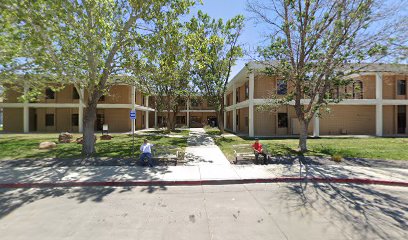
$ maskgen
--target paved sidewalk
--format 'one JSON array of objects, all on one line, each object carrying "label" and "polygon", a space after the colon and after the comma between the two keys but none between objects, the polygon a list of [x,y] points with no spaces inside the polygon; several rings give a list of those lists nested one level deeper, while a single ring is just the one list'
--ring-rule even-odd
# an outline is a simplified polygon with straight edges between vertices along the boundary
[{"label": "paved sidewalk", "polygon": [[197,181],[230,180],[267,179],[282,178],[328,178],[351,179],[363,179],[387,181],[395,181],[408,183],[408,169],[391,168],[377,169],[365,167],[300,165],[281,165],[277,164],[267,165],[238,165],[216,164],[199,164],[192,166],[168,166],[149,168],[145,168],[137,166],[94,166],[72,167],[28,167],[0,168],[0,184],[21,183],[53,183],[76,182],[124,182],[147,181]]},{"label": "paved sidewalk", "polygon": [[230,165],[230,163],[222,152],[218,146],[216,146],[212,138],[207,134],[203,128],[190,128],[190,132],[189,136],[187,140],[188,146],[186,149],[186,157],[188,161],[187,165],[197,166],[206,165]]}]

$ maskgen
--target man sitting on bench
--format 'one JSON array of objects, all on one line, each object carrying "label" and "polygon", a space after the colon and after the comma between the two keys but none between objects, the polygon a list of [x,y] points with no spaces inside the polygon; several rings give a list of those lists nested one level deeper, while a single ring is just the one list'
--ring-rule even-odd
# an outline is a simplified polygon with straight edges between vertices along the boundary
[{"label": "man sitting on bench", "polygon": [[145,165],[145,159],[147,159],[149,167],[153,167],[152,156],[151,152],[151,148],[153,145],[154,144],[150,144],[147,139],[144,139],[144,143],[145,144],[141,145],[140,150],[142,152],[139,159],[140,165],[143,166]]},{"label": "man sitting on bench", "polygon": [[258,137],[257,139],[256,137],[255,142],[252,146],[253,150],[254,150],[255,158],[255,163],[258,164],[258,160],[260,154],[261,155],[263,156],[263,164],[266,164],[267,162],[267,156],[265,152],[263,150],[261,142],[260,144]]}]

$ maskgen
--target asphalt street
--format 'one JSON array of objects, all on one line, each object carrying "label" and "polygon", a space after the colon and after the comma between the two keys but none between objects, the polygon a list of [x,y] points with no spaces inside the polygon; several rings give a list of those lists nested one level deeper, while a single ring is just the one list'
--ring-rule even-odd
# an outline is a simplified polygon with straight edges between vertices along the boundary
[{"label": "asphalt street", "polygon": [[296,183],[274,183],[270,184],[259,184],[179,187],[115,187],[53,188],[25,189],[0,189],[0,235],[2,240],[11,239],[128,239],[235,239],[398,239],[408,239],[408,188],[400,187],[363,185]]}]

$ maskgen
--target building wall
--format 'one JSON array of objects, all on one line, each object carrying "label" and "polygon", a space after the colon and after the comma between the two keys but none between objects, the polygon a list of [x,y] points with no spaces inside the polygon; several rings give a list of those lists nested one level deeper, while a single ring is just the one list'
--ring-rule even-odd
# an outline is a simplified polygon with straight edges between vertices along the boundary
[{"label": "building wall", "polygon": [[276,114],[271,112],[261,111],[254,110],[254,134],[257,136],[269,136],[276,135]]},{"label": "building wall", "polygon": [[230,93],[228,94],[227,95],[227,105],[225,106],[229,106],[233,104],[233,98],[232,100],[233,96],[233,95],[234,94]]},{"label": "building wall", "polygon": [[227,119],[225,128],[227,128],[231,130],[233,129],[233,111],[228,111],[226,115]]},{"label": "building wall", "polygon": [[256,99],[267,98],[272,92],[275,93],[276,91],[276,79],[277,78],[268,76],[261,74],[255,76],[254,83],[254,98]]},{"label": "building wall", "polygon": [[[247,108],[240,108],[242,109],[237,109],[237,114],[239,117],[237,130],[239,133],[248,134],[249,128],[249,118],[248,120],[249,113],[249,109]],[[247,121],[246,123],[246,119],[248,119]],[[248,122],[248,126],[247,124]]]},{"label": "building wall", "polygon": [[117,85],[111,87],[108,93],[105,97],[105,101],[102,103],[115,104],[127,104],[131,103],[131,86],[121,85]]},{"label": "building wall", "polygon": [[3,111],[3,128],[5,132],[23,132],[23,109],[21,108],[4,108]]},{"label": "building wall", "polygon": [[355,79],[362,81],[363,85],[363,98],[366,99],[375,99],[376,97],[376,85],[375,87],[376,81],[376,77],[373,75],[364,75],[366,76],[361,76]]},{"label": "building wall", "polygon": [[[109,132],[126,132],[131,131],[131,121],[129,115],[129,109],[104,109],[105,124],[108,124],[109,130]],[[140,129],[141,127],[140,121],[136,121],[139,123],[137,124],[136,125],[136,129]],[[138,115],[137,118],[139,117]]]},{"label": "building wall", "polygon": [[383,77],[383,99],[395,99],[396,95],[396,77],[393,75],[386,75],[384,76]]},{"label": "building wall", "polygon": [[396,129],[396,106],[383,106],[383,134],[386,135],[391,135],[396,133],[397,132]]},{"label": "building wall", "polygon": [[18,103],[18,97],[21,96],[21,92],[16,91],[15,89],[9,88],[5,88],[5,89],[4,93],[5,97],[3,101],[6,103]]},{"label": "building wall", "polygon": [[331,106],[331,113],[322,113],[323,118],[320,121],[320,135],[329,135],[352,134],[375,134],[375,106]]}]

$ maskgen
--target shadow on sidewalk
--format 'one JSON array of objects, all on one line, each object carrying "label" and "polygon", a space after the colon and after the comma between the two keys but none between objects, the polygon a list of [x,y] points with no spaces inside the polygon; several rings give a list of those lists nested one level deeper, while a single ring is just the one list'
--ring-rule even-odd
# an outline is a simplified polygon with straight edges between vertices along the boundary
[{"label": "shadow on sidewalk", "polygon": [[[281,191],[287,194],[280,194],[282,203],[286,203],[285,207],[294,211],[298,211],[319,209],[318,214],[327,221],[340,227],[350,236],[354,239],[406,239],[408,228],[408,211],[407,198],[398,188],[368,185],[326,183],[304,182],[283,185],[288,191]],[[309,165],[303,165],[299,173],[302,176],[309,175],[313,172],[326,176],[333,175],[329,169],[315,168]],[[348,171],[336,176],[343,177],[353,177],[353,172]],[[360,173],[359,177],[364,177]]]},{"label": "shadow on sidewalk", "polygon": [[[66,187],[50,188],[22,188],[12,189],[0,188],[0,219],[6,216],[15,210],[25,205],[42,199],[59,197],[65,195],[70,199],[75,200],[79,203],[88,201],[103,202],[104,198],[115,191],[121,193],[129,191],[136,187]],[[128,167],[120,168],[101,168],[97,167],[81,168],[80,172],[81,176],[89,182],[97,182],[109,175],[109,180],[122,180],[126,177],[136,180],[159,180],[158,175],[171,172],[166,166],[159,166],[154,168],[146,168],[138,167],[129,172]],[[3,182],[26,182],[28,179],[34,181],[39,180],[43,180],[45,176],[49,176],[45,180],[56,181],[67,174],[68,168],[60,168],[41,168],[35,171],[30,171],[30,169],[19,169],[20,176],[16,176],[10,172],[5,171],[2,176]],[[156,186],[151,185],[136,188],[141,192],[149,194],[158,191],[167,191],[167,186]],[[10,175],[3,175],[8,172]]]}]

